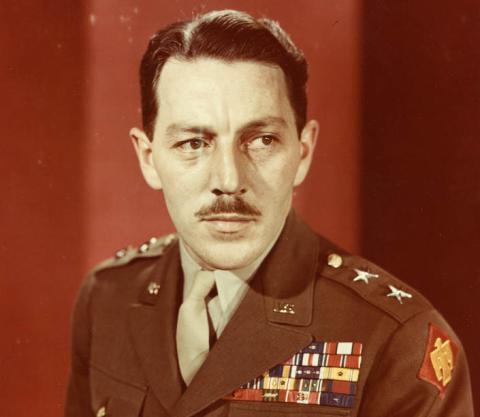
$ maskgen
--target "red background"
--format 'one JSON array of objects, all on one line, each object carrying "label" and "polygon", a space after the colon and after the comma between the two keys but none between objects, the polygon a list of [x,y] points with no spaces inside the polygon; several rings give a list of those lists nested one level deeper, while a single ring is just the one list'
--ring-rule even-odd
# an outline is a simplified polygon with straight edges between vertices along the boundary
[{"label": "red background", "polygon": [[129,128],[140,123],[137,66],[149,36],[167,22],[190,17],[193,12],[222,8],[237,8],[278,19],[306,54],[310,64],[310,115],[320,120],[321,132],[314,165],[307,182],[296,192],[295,205],[315,229],[352,251],[365,255],[421,290],[443,312],[465,343],[478,393],[480,368],[476,332],[480,324],[475,307],[479,294],[479,192],[480,76],[479,72],[480,6],[475,0],[448,0],[438,9],[425,2],[337,1],[298,0],[294,2],[266,1],[178,1],[128,0],[79,2],[11,1],[0,4],[2,113],[2,174],[0,294],[2,340],[0,346],[0,416],[61,416],[68,369],[70,312],[77,288],[86,271],[121,246],[173,230],[159,193],[149,190],[141,178],[128,137]]}]

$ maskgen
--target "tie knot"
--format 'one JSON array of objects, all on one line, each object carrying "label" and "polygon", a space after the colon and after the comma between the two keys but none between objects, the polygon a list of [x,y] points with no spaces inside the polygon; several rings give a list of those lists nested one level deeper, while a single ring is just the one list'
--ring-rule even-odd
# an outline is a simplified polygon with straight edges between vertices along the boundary
[{"label": "tie knot", "polygon": [[200,270],[195,276],[193,281],[193,285],[189,294],[187,297],[188,300],[204,300],[213,287],[215,282],[215,277],[213,271],[208,271]]}]

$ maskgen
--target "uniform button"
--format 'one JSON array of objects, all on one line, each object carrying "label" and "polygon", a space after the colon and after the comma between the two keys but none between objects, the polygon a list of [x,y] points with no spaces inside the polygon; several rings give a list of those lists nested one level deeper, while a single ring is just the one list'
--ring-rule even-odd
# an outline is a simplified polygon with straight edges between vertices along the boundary
[{"label": "uniform button", "polygon": [[148,242],[149,242],[150,245],[153,245],[157,243],[158,239],[155,237],[151,237]]},{"label": "uniform button", "polygon": [[107,411],[105,406],[100,407],[97,411],[96,416],[97,417],[105,417],[107,414],[106,410]]},{"label": "uniform button", "polygon": [[333,253],[328,256],[328,260],[327,261],[328,265],[334,268],[338,268],[343,264],[343,260],[341,256],[337,254]]}]

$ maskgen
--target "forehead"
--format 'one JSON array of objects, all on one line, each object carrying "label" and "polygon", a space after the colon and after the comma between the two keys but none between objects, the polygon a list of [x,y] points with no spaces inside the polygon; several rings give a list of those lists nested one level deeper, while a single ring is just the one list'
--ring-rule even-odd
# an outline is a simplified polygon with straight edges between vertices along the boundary
[{"label": "forehead", "polygon": [[189,61],[170,58],[163,67],[156,88],[157,99],[159,104],[159,112],[156,125],[172,122],[200,122],[224,127],[247,122],[251,119],[265,117],[283,117],[288,124],[294,125],[294,113],[289,101],[285,79],[283,72],[279,67],[256,62],[244,61],[227,62],[215,59],[201,58]]}]

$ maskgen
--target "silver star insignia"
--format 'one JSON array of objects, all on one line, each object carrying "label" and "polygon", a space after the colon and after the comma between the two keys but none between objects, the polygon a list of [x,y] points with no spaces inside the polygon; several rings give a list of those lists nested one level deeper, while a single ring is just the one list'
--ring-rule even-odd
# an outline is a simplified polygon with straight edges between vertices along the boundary
[{"label": "silver star insignia", "polygon": [[354,282],[359,281],[363,281],[367,284],[369,283],[369,279],[378,278],[379,278],[379,275],[378,274],[374,274],[369,272],[357,269],[354,269],[354,270],[357,274],[357,275],[353,280]]},{"label": "silver star insignia", "polygon": [[412,298],[412,296],[411,294],[396,288],[392,285],[388,285],[391,291],[392,292],[388,294],[387,297],[394,297],[398,300],[400,304],[403,304],[402,298]]}]

